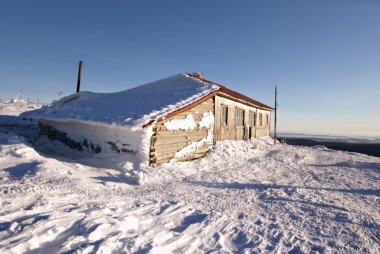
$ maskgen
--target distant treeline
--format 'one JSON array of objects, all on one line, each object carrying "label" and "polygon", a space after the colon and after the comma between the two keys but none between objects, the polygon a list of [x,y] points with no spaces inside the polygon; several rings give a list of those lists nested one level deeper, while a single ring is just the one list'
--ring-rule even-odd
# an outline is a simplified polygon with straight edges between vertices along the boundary
[{"label": "distant treeline", "polygon": [[285,139],[287,144],[293,145],[310,146],[314,146],[319,145],[324,146],[330,149],[345,151],[354,152],[365,154],[373,156],[380,157],[380,143],[375,144],[369,143],[351,143],[328,141],[318,141],[309,139],[301,138],[289,138],[283,137],[278,139],[282,140],[280,139]]}]

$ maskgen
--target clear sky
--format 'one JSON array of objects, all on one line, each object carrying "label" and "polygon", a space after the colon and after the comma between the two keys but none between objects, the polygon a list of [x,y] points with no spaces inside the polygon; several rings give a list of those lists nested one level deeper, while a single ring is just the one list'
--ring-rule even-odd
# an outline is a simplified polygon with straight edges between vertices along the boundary
[{"label": "clear sky", "polygon": [[64,96],[75,92],[78,60],[83,59],[82,90],[98,92],[111,92],[123,90],[178,73],[200,71],[208,78],[270,105],[274,104],[274,84],[279,86],[279,129],[283,132],[364,136],[380,136],[380,0],[282,1],[120,1],[37,1],[2,1],[0,11],[0,98],[7,100],[20,91],[31,100],[47,102],[58,98],[57,92],[62,91]]}]

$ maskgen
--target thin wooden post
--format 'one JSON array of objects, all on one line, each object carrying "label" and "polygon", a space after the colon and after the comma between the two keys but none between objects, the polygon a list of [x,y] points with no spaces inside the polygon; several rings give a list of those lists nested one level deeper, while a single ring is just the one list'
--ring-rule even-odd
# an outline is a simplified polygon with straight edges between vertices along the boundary
[{"label": "thin wooden post", "polygon": [[81,75],[82,65],[82,61],[80,61],[79,64],[78,76],[77,83],[77,88],[76,93],[79,93],[80,89]]},{"label": "thin wooden post", "polygon": [[277,106],[278,108],[277,101],[277,86],[275,86],[275,114],[274,129],[274,145],[276,145],[277,141]]}]

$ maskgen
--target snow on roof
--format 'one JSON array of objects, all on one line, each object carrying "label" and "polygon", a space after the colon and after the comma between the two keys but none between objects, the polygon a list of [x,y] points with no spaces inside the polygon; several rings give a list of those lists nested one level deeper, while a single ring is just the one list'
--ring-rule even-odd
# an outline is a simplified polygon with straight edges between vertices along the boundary
[{"label": "snow on roof", "polygon": [[114,93],[102,93],[82,92],[65,97],[58,101],[50,105],[37,110],[25,113],[24,115],[41,119],[46,119],[62,121],[68,121],[72,120],[90,122],[94,122],[108,125],[112,124],[116,124],[121,126],[140,127],[149,122],[164,116],[171,112],[190,104],[220,88],[217,85],[202,81],[187,74],[178,74],[173,76],[153,82],[120,92]]},{"label": "snow on roof", "polygon": [[221,92],[232,96],[268,110],[272,110],[272,108],[248,97],[229,89],[226,87],[205,79],[201,76],[194,74],[178,74],[173,76],[133,88],[123,91],[115,93],[102,93],[82,92],[65,97],[51,105],[45,106],[40,109],[24,113],[22,115],[39,119],[43,119],[61,121],[73,121],[92,122],[100,124],[110,125],[115,124],[121,126],[128,126],[132,128],[139,128],[150,125],[152,122],[164,117],[170,113],[174,114],[179,110],[194,103],[215,91]]}]

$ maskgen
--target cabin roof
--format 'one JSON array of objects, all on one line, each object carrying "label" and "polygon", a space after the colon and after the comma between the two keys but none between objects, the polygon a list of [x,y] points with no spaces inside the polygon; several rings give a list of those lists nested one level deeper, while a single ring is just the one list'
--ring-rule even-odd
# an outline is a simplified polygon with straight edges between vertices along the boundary
[{"label": "cabin roof", "polygon": [[195,76],[192,74],[187,74],[202,81],[207,83],[215,85],[219,87],[218,91],[229,95],[236,98],[250,103],[260,107],[263,108],[270,110],[274,110],[273,108],[265,104],[251,98],[242,94],[232,90],[222,85],[208,80],[202,77],[196,76]]},{"label": "cabin roof", "polygon": [[272,108],[241,94],[231,90],[221,85],[191,74],[178,74],[173,76],[123,91],[114,93],[102,93],[82,92],[65,97],[53,103],[38,110],[30,111],[22,115],[32,117],[39,119],[62,121],[77,121],[108,125],[115,124],[121,126],[128,126],[132,128],[139,128],[147,126],[154,122],[166,116],[176,114],[179,110],[193,106],[201,102],[207,97],[221,92],[256,105],[266,109],[271,110]]}]

